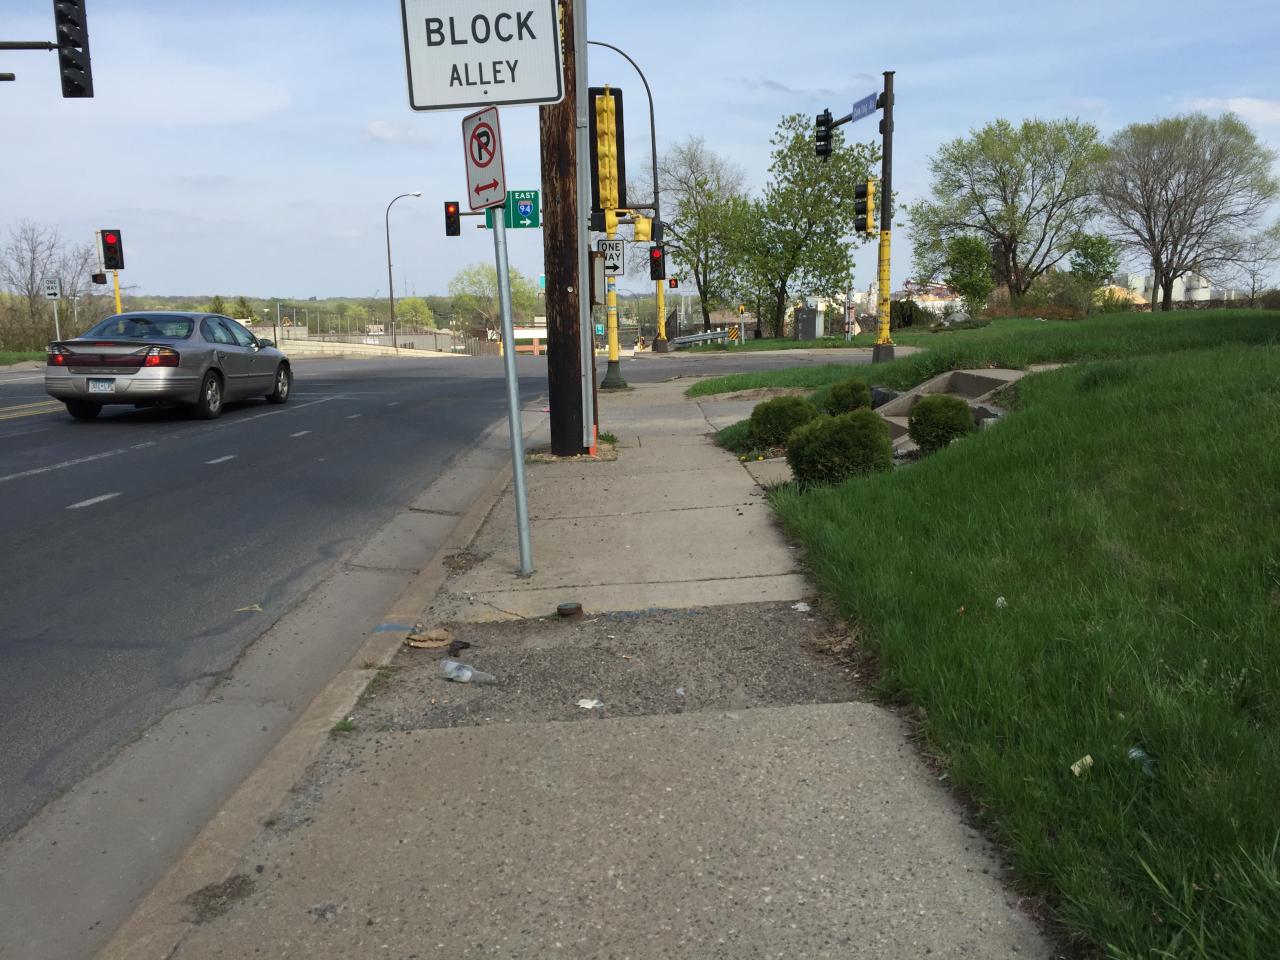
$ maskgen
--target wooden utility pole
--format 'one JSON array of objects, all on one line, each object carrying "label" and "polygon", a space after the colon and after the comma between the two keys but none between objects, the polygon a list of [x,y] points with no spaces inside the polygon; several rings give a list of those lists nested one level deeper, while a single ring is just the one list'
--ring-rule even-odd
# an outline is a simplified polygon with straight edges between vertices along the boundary
[{"label": "wooden utility pole", "polygon": [[577,108],[577,68],[574,38],[574,3],[562,2],[561,11],[565,97],[558,103],[540,107],[541,174],[543,195],[543,230],[546,285],[545,296],[547,320],[548,386],[552,453],[557,456],[574,456],[585,452],[584,440],[581,345],[581,296],[590,294],[580,285],[578,248],[581,219],[578,214],[578,184],[576,128]]}]

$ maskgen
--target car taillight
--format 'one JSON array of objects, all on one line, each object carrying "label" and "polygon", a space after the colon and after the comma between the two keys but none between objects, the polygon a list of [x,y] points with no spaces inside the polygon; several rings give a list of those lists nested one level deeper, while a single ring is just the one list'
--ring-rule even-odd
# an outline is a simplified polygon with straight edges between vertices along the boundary
[{"label": "car taillight", "polygon": [[51,366],[55,365],[60,366],[65,366],[67,361],[67,352],[63,347],[52,345],[47,348],[47,365]]},{"label": "car taillight", "polygon": [[175,350],[165,347],[151,347],[146,353],[143,363],[144,367],[175,367],[179,365],[179,355]]}]

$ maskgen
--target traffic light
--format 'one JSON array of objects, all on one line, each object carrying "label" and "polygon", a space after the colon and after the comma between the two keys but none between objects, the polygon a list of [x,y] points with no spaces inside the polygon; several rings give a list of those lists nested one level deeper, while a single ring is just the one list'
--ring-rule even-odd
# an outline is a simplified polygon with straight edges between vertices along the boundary
[{"label": "traffic light", "polygon": [[637,214],[634,217],[634,234],[633,238],[634,242],[648,242],[652,236],[652,226],[653,222],[651,218],[641,216]]},{"label": "traffic light", "polygon": [[679,282],[677,278],[673,277],[668,279],[668,287],[672,289],[678,288]]},{"label": "traffic light", "polygon": [[868,180],[855,186],[855,232],[861,233],[872,234],[876,232],[875,223],[875,180]]},{"label": "traffic light", "polygon": [[816,116],[815,143],[815,151],[817,156],[825,160],[831,154],[832,148],[833,126],[834,128],[833,117],[829,109],[825,109],[822,113]]},{"label": "traffic light", "polygon": [[124,257],[121,232],[117,229],[104,229],[99,232],[101,255],[101,262],[104,270],[117,270],[124,269]]},{"label": "traffic light", "polygon": [[53,6],[62,91],[63,98],[90,98],[94,96],[87,26],[83,0],[54,0]]},{"label": "traffic light", "polygon": [[460,209],[459,202],[455,201],[446,201],[444,205],[445,231],[447,236],[460,236]]},{"label": "traffic light", "polygon": [[622,90],[610,87],[590,87],[588,93],[590,108],[590,125],[589,136],[590,150],[591,204],[593,211],[624,209],[628,207],[626,191],[625,144]]},{"label": "traffic light", "polygon": [[665,249],[660,245],[650,246],[649,253],[650,273],[651,279],[655,281],[666,279],[665,262]]}]

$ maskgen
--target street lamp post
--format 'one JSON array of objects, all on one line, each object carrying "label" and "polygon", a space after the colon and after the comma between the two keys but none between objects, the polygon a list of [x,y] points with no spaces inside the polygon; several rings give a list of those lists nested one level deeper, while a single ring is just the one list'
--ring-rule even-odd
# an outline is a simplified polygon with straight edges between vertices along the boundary
[{"label": "street lamp post", "polygon": [[[589,44],[607,48],[619,54],[631,64],[639,76],[645,89],[648,101],[651,133],[651,162],[652,166],[654,227],[653,240],[659,243],[662,235],[662,228],[656,145],[656,126],[653,100],[651,90],[646,77],[635,61],[624,51],[614,45],[598,41],[588,41]],[[653,346],[654,352],[667,352],[667,341],[665,327],[665,281],[655,281],[655,298],[657,310],[657,330]]]},{"label": "street lamp post", "polygon": [[392,276],[392,269],[391,246],[389,227],[389,215],[391,207],[397,200],[410,196],[422,197],[421,190],[395,196],[387,205],[385,217],[387,256],[389,309],[389,325],[392,347],[396,347],[395,324],[395,303]]}]

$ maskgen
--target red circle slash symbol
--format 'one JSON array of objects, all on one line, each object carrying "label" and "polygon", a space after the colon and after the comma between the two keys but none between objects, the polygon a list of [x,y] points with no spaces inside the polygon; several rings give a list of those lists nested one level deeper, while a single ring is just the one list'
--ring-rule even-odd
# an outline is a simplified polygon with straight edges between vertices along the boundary
[{"label": "red circle slash symbol", "polygon": [[473,162],[479,168],[487,167],[494,160],[496,137],[493,130],[486,122],[477,124],[472,132],[469,143],[470,154]]}]

